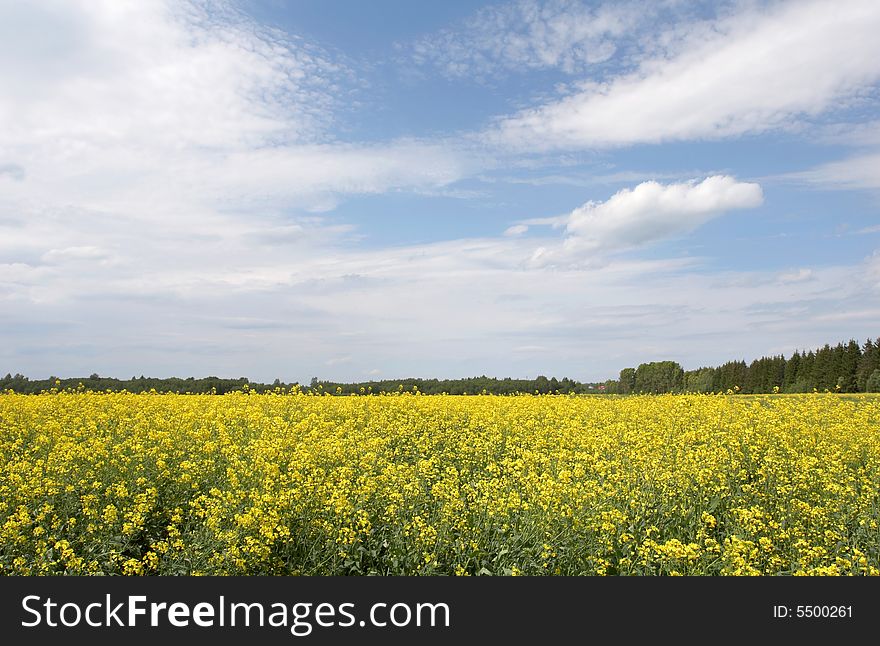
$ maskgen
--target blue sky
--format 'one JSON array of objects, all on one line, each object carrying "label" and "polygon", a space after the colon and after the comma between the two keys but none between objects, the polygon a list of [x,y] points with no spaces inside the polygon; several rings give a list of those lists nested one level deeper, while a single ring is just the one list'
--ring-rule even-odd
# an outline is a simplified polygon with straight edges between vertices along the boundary
[{"label": "blue sky", "polygon": [[873,0],[682,2],[547,0],[442,3],[245,0],[38,1],[0,5],[0,367],[0,371],[42,376],[212,375],[282,380],[551,375],[601,381],[640,361],[675,359],[688,368],[877,335],[880,314],[880,8]]}]

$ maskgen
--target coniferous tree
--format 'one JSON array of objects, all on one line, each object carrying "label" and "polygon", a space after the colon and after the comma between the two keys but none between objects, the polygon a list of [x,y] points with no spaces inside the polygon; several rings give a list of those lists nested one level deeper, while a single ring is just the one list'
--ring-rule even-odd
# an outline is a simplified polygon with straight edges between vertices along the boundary
[{"label": "coniferous tree", "polygon": [[880,369],[875,369],[869,377],[866,382],[866,392],[876,393],[880,392]]},{"label": "coniferous tree", "polygon": [[782,388],[783,392],[794,392],[798,376],[801,356],[799,352],[795,351],[785,364],[784,375],[784,380]]},{"label": "coniferous tree", "polygon": [[862,353],[856,369],[856,380],[859,391],[867,392],[867,383],[874,370],[880,368],[880,338],[876,343],[869,339],[863,345]]},{"label": "coniferous tree", "polygon": [[818,387],[814,373],[815,353],[811,350],[802,356],[798,381],[802,388],[799,392],[808,392]]},{"label": "coniferous tree", "polygon": [[851,393],[858,392],[857,370],[861,356],[861,351],[859,343],[852,339],[842,348],[839,367],[838,384],[841,392]]}]

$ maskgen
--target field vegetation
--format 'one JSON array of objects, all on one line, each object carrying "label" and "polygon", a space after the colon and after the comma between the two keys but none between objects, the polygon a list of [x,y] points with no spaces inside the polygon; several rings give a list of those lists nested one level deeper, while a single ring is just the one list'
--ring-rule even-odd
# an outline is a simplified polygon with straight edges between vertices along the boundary
[{"label": "field vegetation", "polygon": [[723,395],[589,396],[428,396],[410,392],[379,396],[324,397],[293,390],[258,394],[245,390],[220,396],[56,391],[40,395],[0,394],[0,573],[32,575],[63,574],[188,575],[197,574],[700,575],[879,574],[880,568],[880,399],[870,395],[727,396]]}]

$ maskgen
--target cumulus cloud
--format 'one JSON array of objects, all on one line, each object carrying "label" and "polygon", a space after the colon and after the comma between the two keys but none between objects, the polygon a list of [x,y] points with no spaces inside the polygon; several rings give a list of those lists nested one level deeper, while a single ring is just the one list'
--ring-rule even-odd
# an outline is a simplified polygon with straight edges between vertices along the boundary
[{"label": "cumulus cloud", "polygon": [[570,213],[565,220],[566,237],[563,246],[555,248],[539,247],[532,259],[533,263],[542,264],[580,258],[589,253],[605,253],[638,246],[692,231],[711,219],[731,210],[757,207],[763,203],[763,193],[760,184],[741,182],[730,176],[716,175],[703,180],[664,185],[655,181],[644,182],[631,189],[623,189],[604,202],[588,202]]},{"label": "cumulus cloud", "polygon": [[570,237],[578,239],[578,244],[586,248],[628,246],[637,245],[690,231],[727,210],[758,207],[764,199],[759,184],[739,182],[728,176],[711,176],[702,181],[665,185],[652,181],[641,183],[633,189],[623,189],[603,203],[588,203],[571,212],[566,230]]},{"label": "cumulus cloud", "polygon": [[604,82],[587,84],[569,96],[500,120],[486,136],[489,141],[519,149],[584,148],[736,136],[786,127],[795,119],[821,114],[880,78],[880,13],[874,0],[850,0],[832,3],[815,0],[807,2],[791,2],[740,12],[685,37],[673,55],[662,55],[643,61],[637,71]]}]

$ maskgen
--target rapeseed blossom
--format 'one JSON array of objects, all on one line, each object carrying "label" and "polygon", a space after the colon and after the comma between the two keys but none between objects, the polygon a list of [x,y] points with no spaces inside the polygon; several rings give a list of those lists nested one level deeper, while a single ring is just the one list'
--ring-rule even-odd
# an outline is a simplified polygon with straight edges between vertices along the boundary
[{"label": "rapeseed blossom", "polygon": [[880,574],[880,398],[826,394],[794,396],[690,395],[632,396],[424,396],[411,392],[343,397],[292,392],[203,395],[55,392],[38,395],[0,394],[0,574],[62,574],[187,575],[203,574],[698,575]]}]

